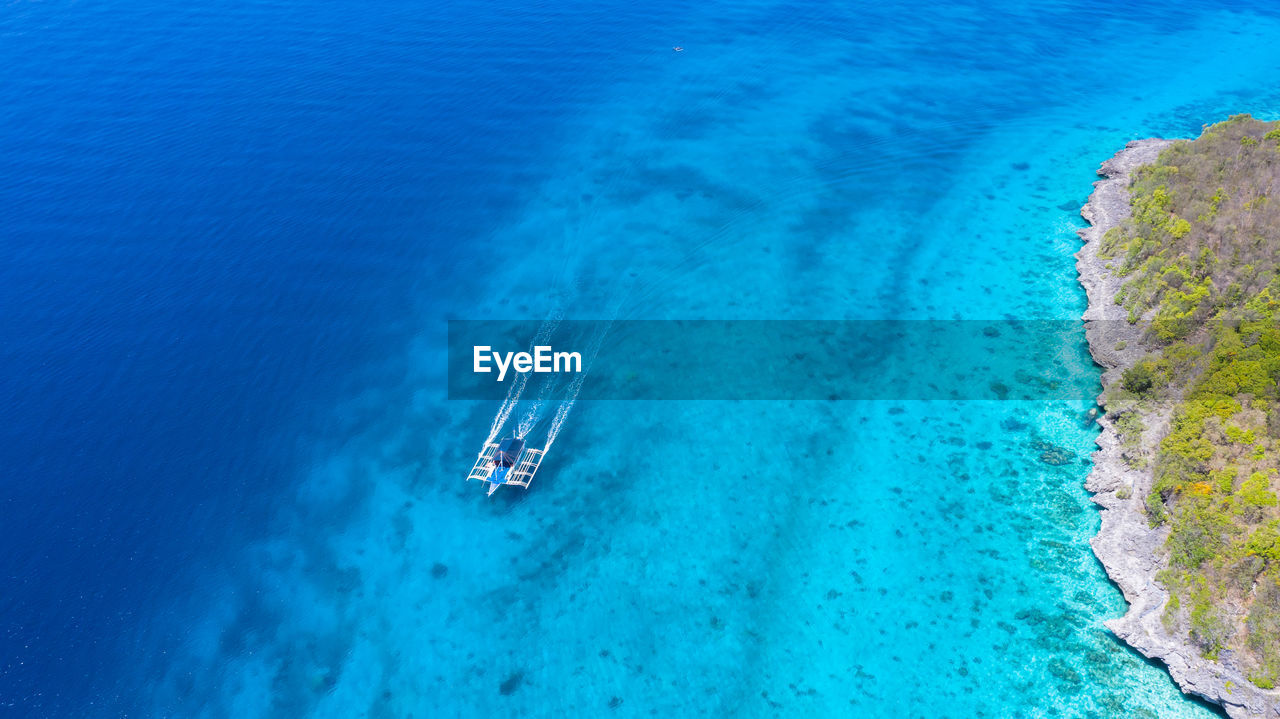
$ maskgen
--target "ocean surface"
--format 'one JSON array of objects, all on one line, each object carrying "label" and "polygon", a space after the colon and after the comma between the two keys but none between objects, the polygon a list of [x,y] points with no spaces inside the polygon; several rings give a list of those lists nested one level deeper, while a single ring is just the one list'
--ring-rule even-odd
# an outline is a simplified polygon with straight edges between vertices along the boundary
[{"label": "ocean surface", "polygon": [[578,401],[531,487],[487,497],[465,478],[499,403],[445,399],[446,320],[635,319],[1077,319],[1086,305],[1073,268],[1079,212],[1099,164],[1132,138],[1189,136],[1234,112],[1280,117],[1280,22],[1271,3],[769,2],[400,2],[49,0],[8,4],[0,14],[0,309],[0,715],[24,717],[521,717],[566,716],[1212,717],[1102,626],[1126,606],[1087,547],[1100,521],[1083,487],[1095,435],[1087,401]]}]

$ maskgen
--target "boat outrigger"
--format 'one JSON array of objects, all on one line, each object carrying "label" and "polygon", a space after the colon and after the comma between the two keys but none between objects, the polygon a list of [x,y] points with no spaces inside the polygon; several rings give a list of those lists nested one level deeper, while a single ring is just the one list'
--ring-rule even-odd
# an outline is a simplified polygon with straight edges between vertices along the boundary
[{"label": "boat outrigger", "polygon": [[487,495],[491,496],[500,485],[516,485],[527,489],[542,460],[545,450],[525,448],[523,438],[509,437],[497,442],[487,442],[481,452],[468,477],[468,481],[474,479],[489,483]]}]

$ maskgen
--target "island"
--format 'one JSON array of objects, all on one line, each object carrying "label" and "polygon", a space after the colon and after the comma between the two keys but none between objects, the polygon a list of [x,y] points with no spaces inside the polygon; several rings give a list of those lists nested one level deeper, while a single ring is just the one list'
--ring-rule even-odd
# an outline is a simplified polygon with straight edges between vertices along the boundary
[{"label": "island", "polygon": [[1197,139],[1134,141],[1100,167],[1100,180],[1081,213],[1091,226],[1079,231],[1085,244],[1076,257],[1080,280],[1087,292],[1086,331],[1092,355],[1104,368],[1100,436],[1087,486],[1103,511],[1093,550],[1130,604],[1127,614],[1106,624],[1115,635],[1147,657],[1163,662],[1183,691],[1221,705],[1233,717],[1280,715],[1280,429],[1280,125],[1241,115],[1205,128]]}]

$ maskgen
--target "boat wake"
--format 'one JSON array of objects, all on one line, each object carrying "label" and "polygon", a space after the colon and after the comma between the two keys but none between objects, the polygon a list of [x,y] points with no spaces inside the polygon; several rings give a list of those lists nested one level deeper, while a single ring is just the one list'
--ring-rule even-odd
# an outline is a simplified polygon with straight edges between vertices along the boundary
[{"label": "boat wake", "polygon": [[560,402],[548,431],[544,451],[549,451],[574,405],[593,362],[612,324],[611,320],[598,327],[585,356],[584,354],[583,371],[575,376],[567,389],[565,398]]},{"label": "boat wake", "polygon": [[[527,383],[529,375],[525,373],[519,373],[515,379],[493,420],[485,444],[493,442],[499,435],[519,403]],[[560,310],[556,308],[543,322],[534,338],[530,343],[530,352],[535,346],[547,344],[559,325],[563,315]],[[528,434],[526,430],[520,437]],[[520,427],[524,426],[523,420]]]},{"label": "boat wake", "polygon": [[[548,451],[564,426],[574,406],[593,363],[612,325],[612,320],[606,320],[595,325],[582,355],[582,370],[572,376],[566,386],[550,378],[536,380],[537,396],[533,399],[525,398],[530,374],[521,374],[517,376],[494,417],[484,446],[488,447],[507,431],[511,437],[527,442],[549,416],[550,420],[546,433],[543,452]],[[544,322],[530,346],[546,345],[560,324],[560,317],[558,313]]]},{"label": "boat wake", "polygon": [[[630,289],[615,297],[616,303],[609,319],[589,324],[591,334],[581,353],[581,368],[566,384],[562,384],[563,375],[534,379],[537,390],[535,398],[525,399],[531,373],[521,372],[514,378],[506,396],[492,420],[489,433],[468,479],[481,479],[490,483],[490,494],[500,484],[517,484],[526,487],[567,421],[593,364]],[[550,346],[552,336],[560,329],[563,313],[557,308],[543,322],[529,345],[531,354],[536,346]],[[536,449],[538,430],[549,416],[550,420],[541,449]],[[501,445],[497,444],[498,438],[505,436]]]}]

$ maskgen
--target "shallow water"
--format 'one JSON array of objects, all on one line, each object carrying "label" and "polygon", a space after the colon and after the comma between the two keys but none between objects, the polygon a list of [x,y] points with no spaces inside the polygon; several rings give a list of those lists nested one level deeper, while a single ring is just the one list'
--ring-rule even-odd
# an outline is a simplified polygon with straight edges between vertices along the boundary
[{"label": "shallow water", "polygon": [[[581,3],[548,7],[493,3],[308,5],[252,1],[226,7],[133,3],[21,5],[0,21],[12,100],[0,117],[0,198],[10,210],[0,294],[6,306],[3,576],[18,578],[0,600],[0,702],[30,715],[296,716],[786,715],[791,716],[1207,716],[1210,710],[1183,698],[1164,672],[1113,641],[1101,624],[1125,608],[1086,545],[1099,520],[1082,487],[1094,435],[1086,402],[578,402],[531,489],[492,497],[462,481],[497,404],[443,399],[445,318],[538,319],[558,309],[568,317],[641,319],[1078,318],[1085,305],[1073,268],[1078,212],[1099,164],[1131,138],[1186,135],[1235,111],[1276,118],[1280,20],[1239,5],[961,3],[932,9],[879,3]],[[1060,466],[1041,461],[1047,444],[1071,458]]]}]

